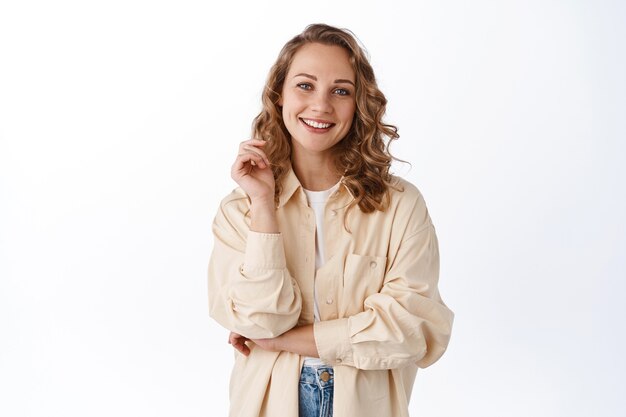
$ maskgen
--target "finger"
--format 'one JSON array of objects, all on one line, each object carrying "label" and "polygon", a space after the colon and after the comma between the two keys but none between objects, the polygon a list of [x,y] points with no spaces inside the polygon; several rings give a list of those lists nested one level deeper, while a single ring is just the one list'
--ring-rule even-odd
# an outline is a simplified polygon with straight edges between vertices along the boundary
[{"label": "finger", "polygon": [[244,141],[240,142],[240,147],[244,146],[244,145],[263,146],[267,143],[265,140],[257,139],[251,139]]},{"label": "finger", "polygon": [[265,160],[259,155],[255,153],[249,152],[251,153],[243,153],[238,155],[236,161],[235,159],[234,168],[237,170],[243,170],[246,168],[246,164],[249,163],[254,166],[258,166],[260,168],[264,168],[268,166]]},{"label": "finger", "polygon": [[254,162],[252,165],[256,165],[260,166],[265,167],[270,165],[269,159],[265,153],[257,147],[249,145],[242,145],[239,150],[238,157],[249,154],[257,156],[259,158],[253,158]]},{"label": "finger", "polygon": [[260,169],[264,169],[266,168],[261,159],[253,165],[251,159],[252,158],[245,158],[240,160],[236,160],[231,169],[231,175],[234,179],[239,178],[243,178],[243,177],[251,174],[253,169],[257,168]]},{"label": "finger", "polygon": [[269,160],[267,156],[264,151],[258,148],[253,146],[246,145],[242,147],[242,152],[239,153],[249,152],[253,153],[262,157],[266,165],[270,165]]},{"label": "finger", "polygon": [[242,338],[237,339],[237,342],[232,344],[233,348],[234,348],[239,352],[246,356],[248,356],[250,352],[249,348],[245,343],[246,338],[240,337]]},{"label": "finger", "polygon": [[243,350],[240,352],[245,356],[249,356],[250,352],[250,351],[249,347],[245,344],[243,346]]},{"label": "finger", "polygon": [[[267,163],[261,156],[257,155],[253,155],[248,158],[248,160],[249,164],[254,167],[265,168],[269,165]],[[241,167],[243,168],[245,165],[245,161],[244,163]]]},{"label": "finger", "polygon": [[237,344],[241,338],[245,338],[243,336],[234,332],[230,332],[228,340],[229,345],[230,344]]},{"label": "finger", "polygon": [[234,348],[238,351],[242,352],[243,348],[243,344],[239,343],[235,343],[237,344],[233,344],[233,348]]},{"label": "finger", "polygon": [[229,342],[233,344],[240,344],[250,339],[244,336],[234,332],[231,332],[229,336]]},{"label": "finger", "polygon": [[252,152],[256,153],[260,155],[265,159],[267,164],[269,164],[269,160],[267,156],[263,150],[261,150],[261,146],[265,146],[266,142],[265,141],[251,140],[252,141],[247,141],[240,143],[238,154],[242,154],[246,152]]}]

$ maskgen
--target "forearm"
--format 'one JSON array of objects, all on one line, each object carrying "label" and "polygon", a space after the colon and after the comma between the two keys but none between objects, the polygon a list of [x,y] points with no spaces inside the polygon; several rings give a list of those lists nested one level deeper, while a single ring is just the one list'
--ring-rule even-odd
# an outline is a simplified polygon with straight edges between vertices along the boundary
[{"label": "forearm", "polygon": [[314,357],[319,357],[314,337],[313,324],[297,327],[296,327],[276,338],[278,347],[281,350],[299,354],[303,356]]},{"label": "forearm", "polygon": [[252,341],[264,349],[274,351],[286,351],[309,357],[319,357],[314,337],[313,325],[306,325],[304,326],[296,327],[273,339],[258,339]]}]

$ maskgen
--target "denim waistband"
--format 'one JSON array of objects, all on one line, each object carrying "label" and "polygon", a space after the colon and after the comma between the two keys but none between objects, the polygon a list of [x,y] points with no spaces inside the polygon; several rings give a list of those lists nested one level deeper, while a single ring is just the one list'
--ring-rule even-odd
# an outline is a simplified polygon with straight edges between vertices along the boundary
[{"label": "denim waistband", "polygon": [[322,387],[332,387],[334,384],[334,371],[332,366],[328,366],[324,365],[320,366],[310,366],[304,365],[301,370],[300,383],[316,385]]}]

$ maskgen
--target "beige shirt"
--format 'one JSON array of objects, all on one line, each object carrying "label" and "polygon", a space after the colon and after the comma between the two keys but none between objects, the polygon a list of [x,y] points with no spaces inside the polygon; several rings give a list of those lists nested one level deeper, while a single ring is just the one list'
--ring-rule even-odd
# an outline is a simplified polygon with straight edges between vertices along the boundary
[{"label": "beige shirt", "polygon": [[[327,201],[324,219],[326,262],[319,270],[315,270],[315,218],[297,178],[291,169],[284,181],[277,211],[280,234],[250,232],[249,201],[242,189],[236,189],[222,201],[213,225],[215,240],[209,267],[209,297],[210,315],[227,329],[251,338],[273,338],[296,326],[313,323],[313,282],[320,298],[321,321],[314,324],[314,336],[321,359],[334,367],[334,417],[408,416],[408,405],[417,369],[431,365],[445,352],[450,336],[453,314],[442,301],[438,291],[439,256],[437,238],[422,196],[413,185],[399,178],[394,179],[401,190],[392,189],[390,207],[384,212],[362,213],[357,206],[349,210],[344,227],[345,208],[353,198],[343,184]],[[298,383],[303,357],[289,352],[267,352],[250,342],[251,353],[247,358],[237,352],[230,385],[231,417],[298,417]]]}]

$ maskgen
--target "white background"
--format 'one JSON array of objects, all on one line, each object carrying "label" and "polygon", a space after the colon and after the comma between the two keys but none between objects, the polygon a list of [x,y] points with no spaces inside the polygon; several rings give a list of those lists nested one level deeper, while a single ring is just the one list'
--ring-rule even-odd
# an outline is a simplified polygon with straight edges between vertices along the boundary
[{"label": "white background", "polygon": [[626,253],[626,53],[626,6],[620,1],[537,1],[409,2],[333,1],[233,2],[227,6],[198,1],[54,1],[4,1],[0,7],[0,416],[225,416],[232,355],[225,331],[208,318],[206,272],[212,241],[210,225],[220,199],[235,186],[228,173],[239,142],[247,138],[267,72],[283,44],[310,23],[323,22],[352,29],[367,47],[381,87],[389,100],[387,121],[399,126],[401,137],[391,150],[413,166],[397,165],[394,170],[419,186],[426,198],[440,238],[442,261],[440,291],[457,316],[450,347],[440,362],[419,373],[410,408],[414,416],[498,417],[503,416],[624,416]]}]

